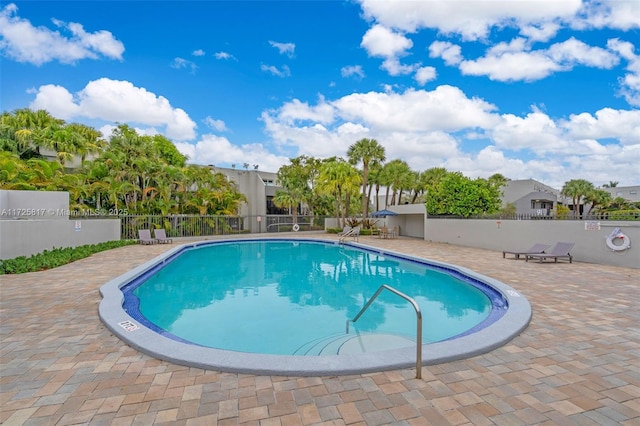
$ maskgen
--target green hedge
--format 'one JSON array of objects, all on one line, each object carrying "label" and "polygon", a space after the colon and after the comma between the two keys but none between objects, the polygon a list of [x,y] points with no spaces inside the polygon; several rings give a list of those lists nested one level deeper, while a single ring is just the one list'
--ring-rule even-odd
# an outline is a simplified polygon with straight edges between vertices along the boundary
[{"label": "green hedge", "polygon": [[85,245],[71,248],[54,248],[51,250],[46,250],[41,253],[35,254],[29,257],[21,256],[12,259],[0,260],[0,275],[5,274],[16,274],[40,271],[50,269],[67,264],[80,259],[88,257],[92,254],[128,245],[136,244],[137,240],[118,240],[89,245]]}]

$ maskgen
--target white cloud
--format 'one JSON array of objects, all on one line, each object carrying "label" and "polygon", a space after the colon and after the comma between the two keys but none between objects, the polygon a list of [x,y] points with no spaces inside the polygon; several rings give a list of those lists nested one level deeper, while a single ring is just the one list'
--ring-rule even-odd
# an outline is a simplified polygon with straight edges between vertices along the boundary
[{"label": "white cloud", "polygon": [[528,81],[538,80],[548,76],[554,72],[562,70],[562,66],[540,52],[518,52],[514,53],[505,53],[498,56],[493,55],[480,58],[476,60],[466,60],[461,63],[459,68],[464,75],[473,75],[477,76],[486,75],[492,80],[503,81],[517,81],[521,80]]},{"label": "white cloud", "polygon": [[619,63],[619,58],[610,52],[602,48],[589,46],[573,37],[564,42],[553,44],[547,51],[550,58],[560,64],[565,64],[570,67],[577,64],[604,69],[610,69]]},{"label": "white cloud", "polygon": [[[413,42],[408,38],[402,34],[380,25],[375,25],[368,30],[362,38],[361,45],[367,52],[370,57],[379,57],[384,58],[381,68],[387,71],[389,75],[394,76],[410,74],[420,68],[420,64],[401,64],[399,58],[408,55],[407,51],[413,47]],[[419,81],[424,78],[424,70],[420,77],[416,77]]]},{"label": "white cloud", "polygon": [[201,49],[197,49],[192,52],[192,55],[195,56],[199,57],[200,56],[205,56],[205,51]]},{"label": "white cloud", "polygon": [[421,171],[436,166],[462,172],[469,177],[488,177],[498,172],[512,179],[535,178],[559,188],[569,179],[584,178],[598,184],[609,182],[611,164],[616,164],[616,179],[624,185],[637,184],[637,165],[640,160],[640,111],[603,109],[592,115],[585,113],[572,116],[567,120],[555,120],[536,108],[524,115],[498,114],[494,106],[482,99],[469,98],[458,87],[440,86],[431,91],[420,90],[356,93],[330,101],[320,97],[315,106],[296,100],[284,103],[279,109],[262,113],[265,131],[278,149],[287,151],[289,158],[304,154],[320,158],[335,156],[345,157],[347,146],[364,137],[374,138],[385,147],[388,159],[404,159],[414,170]]},{"label": "white cloud", "polygon": [[466,75],[487,75],[491,80],[504,81],[532,81],[544,78],[555,72],[568,71],[579,65],[608,69],[612,68],[619,62],[619,58],[611,52],[599,47],[593,47],[573,38],[552,45],[547,49],[529,51],[528,42],[522,38],[517,38],[508,43],[499,43],[488,50],[486,56],[473,60],[462,60],[459,65],[460,70]]},{"label": "white cloud", "polygon": [[573,22],[573,27],[578,29],[593,28],[601,28],[605,27],[627,31],[636,28],[640,28],[640,3],[636,0],[601,0],[597,1],[585,1],[579,14]]},{"label": "white cloud", "polygon": [[113,122],[139,124],[150,126],[162,126],[163,134],[172,139],[181,140],[189,140],[195,138],[195,131],[196,125],[182,109],[172,107],[166,98],[154,94],[127,81],[121,81],[103,78],[89,82],[81,91],[73,95],[64,87],[52,85],[45,85],[38,88],[35,99],[29,106],[33,109],[46,109],[54,116],[68,119],[75,118],[87,118]]},{"label": "white cloud", "polygon": [[412,41],[404,36],[380,25],[375,25],[367,31],[363,37],[361,42],[361,46],[366,49],[369,55],[373,57],[393,58],[405,55],[407,50],[413,46]]},{"label": "white cloud", "polygon": [[[435,29],[446,35],[460,35],[465,40],[485,39],[492,27],[511,26],[526,26],[531,33],[530,23],[539,25],[557,20],[568,20],[573,18],[580,9],[582,0],[534,0],[524,1],[462,0],[443,0],[401,1],[397,2],[373,0],[360,0],[365,17],[387,27],[406,32],[413,32],[425,28]],[[551,26],[545,30],[549,34]]]},{"label": "white cloud", "polygon": [[415,70],[420,66],[418,64],[406,65],[401,64],[397,58],[393,57],[384,60],[381,66],[381,68],[385,70],[392,76],[411,74]]},{"label": "white cloud", "polygon": [[476,98],[469,98],[459,89],[452,86],[442,85],[432,91],[416,90],[408,90],[401,94],[392,92],[386,93],[373,92],[365,93],[355,93],[331,102],[338,110],[337,114],[345,120],[363,122],[373,129],[378,130],[405,132],[442,130],[451,131],[476,127],[485,128],[490,127],[496,118],[493,113],[495,106]]},{"label": "white cloud", "polygon": [[269,44],[277,49],[278,49],[279,53],[282,54],[286,55],[290,58],[294,56],[295,50],[295,44],[293,43],[281,43],[273,41],[269,41]]},{"label": "white cloud", "polygon": [[182,58],[176,57],[171,64],[171,67],[177,69],[188,69],[192,72],[190,73],[194,73],[197,68],[196,64],[193,62]]},{"label": "white cloud", "polygon": [[565,151],[569,145],[567,140],[562,137],[562,131],[550,117],[539,111],[535,111],[523,117],[519,117],[512,114],[504,114],[501,120],[490,132],[491,136],[497,147],[514,151],[518,151],[528,149],[533,151],[540,155],[547,153],[551,151],[558,152]]},{"label": "white cloud", "polygon": [[40,109],[46,110],[56,117],[64,120],[68,120],[81,114],[80,107],[74,100],[74,97],[66,88],[50,84],[41,86],[36,90],[30,91],[36,94],[34,101],[30,104],[30,108],[35,110]]},{"label": "white cloud", "polygon": [[224,121],[220,120],[213,119],[212,117],[208,116],[203,120],[208,127],[220,132],[223,132],[228,130]]},{"label": "white cloud", "polygon": [[524,24],[520,29],[520,34],[530,41],[545,42],[553,38],[557,33],[561,27],[557,22],[543,22],[541,23],[536,23]]},{"label": "white cloud", "polygon": [[616,39],[610,39],[607,44],[608,48],[617,53],[628,62],[626,69],[627,73],[620,80],[621,88],[620,92],[630,105],[640,106],[640,57],[634,53],[634,44]]},{"label": "white cloud", "polygon": [[463,59],[461,52],[461,47],[453,44],[449,42],[435,41],[429,47],[430,57],[440,57],[444,60],[446,65],[458,65]]},{"label": "white cloud", "polygon": [[[422,68],[421,64],[401,65],[399,58],[407,55],[414,44],[405,34],[414,33],[426,28],[438,30],[442,36],[461,36],[464,41],[487,41],[491,31],[512,28],[519,30],[520,36],[507,43],[499,43],[487,50],[485,56],[466,60],[461,56],[461,47],[448,41],[436,40],[429,47],[429,57],[441,57],[448,66],[458,66],[463,75],[486,76],[492,80],[506,82],[539,80],[557,72],[568,71],[577,66],[583,66],[610,69],[619,63],[619,57],[612,51],[596,46],[591,46],[574,38],[553,45],[546,49],[533,49],[534,42],[548,42],[562,29],[569,26],[582,29],[607,27],[628,30],[640,27],[640,0],[529,0],[525,1],[461,0],[428,0],[417,2],[383,2],[375,0],[360,0],[364,16],[372,21],[372,26],[363,37],[361,47],[365,48],[370,56],[383,58],[382,68],[393,76],[407,74]],[[634,63],[639,61],[630,59],[629,73],[621,79],[621,94],[632,105],[640,105],[640,71],[634,71]],[[416,75],[415,80],[424,85],[424,77]]]},{"label": "white cloud", "polygon": [[342,77],[348,77],[355,76],[359,78],[364,78],[365,75],[363,69],[362,71],[362,66],[358,65],[355,65],[351,66],[346,66],[341,69],[341,73]]},{"label": "white cloud", "polygon": [[217,58],[215,59],[224,60],[228,60],[232,59],[234,60],[236,59],[234,56],[227,52],[221,51],[222,52],[217,52],[213,55]]},{"label": "white cloud", "polygon": [[187,143],[175,143],[177,149],[183,154],[189,156],[189,163],[204,165],[216,165],[241,164],[248,163],[252,165],[257,164],[260,169],[269,171],[276,170],[281,166],[288,163],[288,157],[275,155],[270,152],[261,144],[247,144],[239,146],[233,144],[226,138],[208,134],[204,134],[195,144]]},{"label": "white cloud", "polygon": [[320,97],[318,106],[312,107],[308,103],[304,103],[296,99],[283,105],[277,113],[278,119],[288,124],[292,124],[296,122],[309,121],[314,121],[323,124],[334,122],[334,108],[329,104],[325,103],[324,98]]},{"label": "white cloud", "polygon": [[36,28],[27,20],[17,16],[17,7],[12,3],[0,10],[0,53],[4,56],[22,63],[30,63],[38,66],[51,61],[57,61],[67,64],[72,64],[83,59],[98,59],[102,57],[121,60],[125,49],[123,43],[116,39],[110,32],[103,30],[91,33],[85,31],[82,25],[77,23],[66,24],[62,21],[54,20],[54,22],[65,34],[41,26]]},{"label": "white cloud", "polygon": [[283,65],[281,69],[280,69],[275,66],[263,64],[261,66],[261,70],[263,71],[282,78],[287,77],[291,75],[289,67],[287,65]]},{"label": "white cloud", "polygon": [[596,112],[594,116],[588,113],[583,113],[571,115],[568,121],[562,121],[559,123],[567,132],[570,137],[576,139],[618,139],[622,145],[635,145],[640,146],[640,110],[631,110],[627,111],[608,108],[604,108]]},{"label": "white cloud", "polygon": [[436,79],[437,73],[435,67],[422,67],[416,70],[415,79],[420,86],[424,86],[428,82]]}]

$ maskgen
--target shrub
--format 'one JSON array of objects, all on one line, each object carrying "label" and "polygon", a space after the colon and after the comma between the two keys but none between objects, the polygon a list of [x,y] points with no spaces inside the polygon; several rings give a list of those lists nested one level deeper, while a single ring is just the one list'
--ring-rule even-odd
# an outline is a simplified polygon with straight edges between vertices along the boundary
[{"label": "shrub", "polygon": [[620,220],[627,221],[636,220],[640,220],[640,210],[628,209],[630,210],[624,210],[610,211],[605,213],[609,220]]},{"label": "shrub", "polygon": [[29,257],[21,256],[12,259],[0,260],[0,275],[5,274],[16,274],[40,271],[50,269],[67,264],[80,259],[88,257],[92,254],[120,247],[137,243],[137,240],[118,240],[95,244],[64,248],[54,248],[50,250],[45,250],[41,253],[35,254]]}]

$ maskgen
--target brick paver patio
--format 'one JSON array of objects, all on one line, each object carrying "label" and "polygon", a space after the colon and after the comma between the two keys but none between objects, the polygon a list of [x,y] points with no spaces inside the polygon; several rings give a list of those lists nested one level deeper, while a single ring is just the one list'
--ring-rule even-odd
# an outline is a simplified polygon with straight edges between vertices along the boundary
[{"label": "brick paver patio", "polygon": [[[542,264],[506,259],[498,252],[402,238],[387,240],[361,236],[360,242],[427,258],[458,264],[505,282],[526,296],[533,306],[533,317],[528,329],[505,346],[474,358],[423,368],[422,379],[415,379],[415,370],[409,369],[349,376],[319,377],[259,376],[209,371],[181,366],[154,359],[131,348],[112,335],[99,320],[96,309],[101,299],[98,290],[102,284],[175,245],[129,246],[102,253],[50,271],[0,277],[1,328],[0,423],[7,425],[148,425],[152,424],[215,425],[247,424],[260,425],[357,424],[492,425],[640,425],[640,270],[581,263]],[[637,256],[638,249],[633,249],[625,255]],[[338,238],[320,233],[320,238]]]}]

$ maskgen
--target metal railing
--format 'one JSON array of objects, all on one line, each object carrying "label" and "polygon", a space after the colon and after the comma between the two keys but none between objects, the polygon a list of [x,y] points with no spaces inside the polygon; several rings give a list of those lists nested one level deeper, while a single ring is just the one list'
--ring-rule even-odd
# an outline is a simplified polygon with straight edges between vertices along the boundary
[{"label": "metal railing", "polygon": [[344,233],[340,234],[339,243],[343,243],[347,237],[352,237],[356,241],[358,241],[360,233],[360,229],[357,227],[351,229]]},{"label": "metal railing", "polygon": [[383,290],[387,290],[403,298],[411,303],[416,312],[417,322],[416,353],[416,378],[421,379],[422,363],[422,314],[419,306],[414,299],[395,289],[387,285],[381,285],[378,289],[356,316],[351,320],[346,320],[346,333],[349,334],[349,323],[351,322],[355,323],[370,306]]},{"label": "metal railing", "polygon": [[300,231],[313,231],[324,230],[324,216],[310,216],[298,215],[296,219],[291,215],[268,215],[264,216],[256,215],[241,216],[221,215],[193,215],[189,214],[157,215],[130,215],[106,216],[93,215],[73,216],[75,220],[86,219],[121,219],[121,239],[138,239],[138,229],[152,229],[165,228],[168,238],[191,237],[202,237],[224,235],[245,234]]}]

